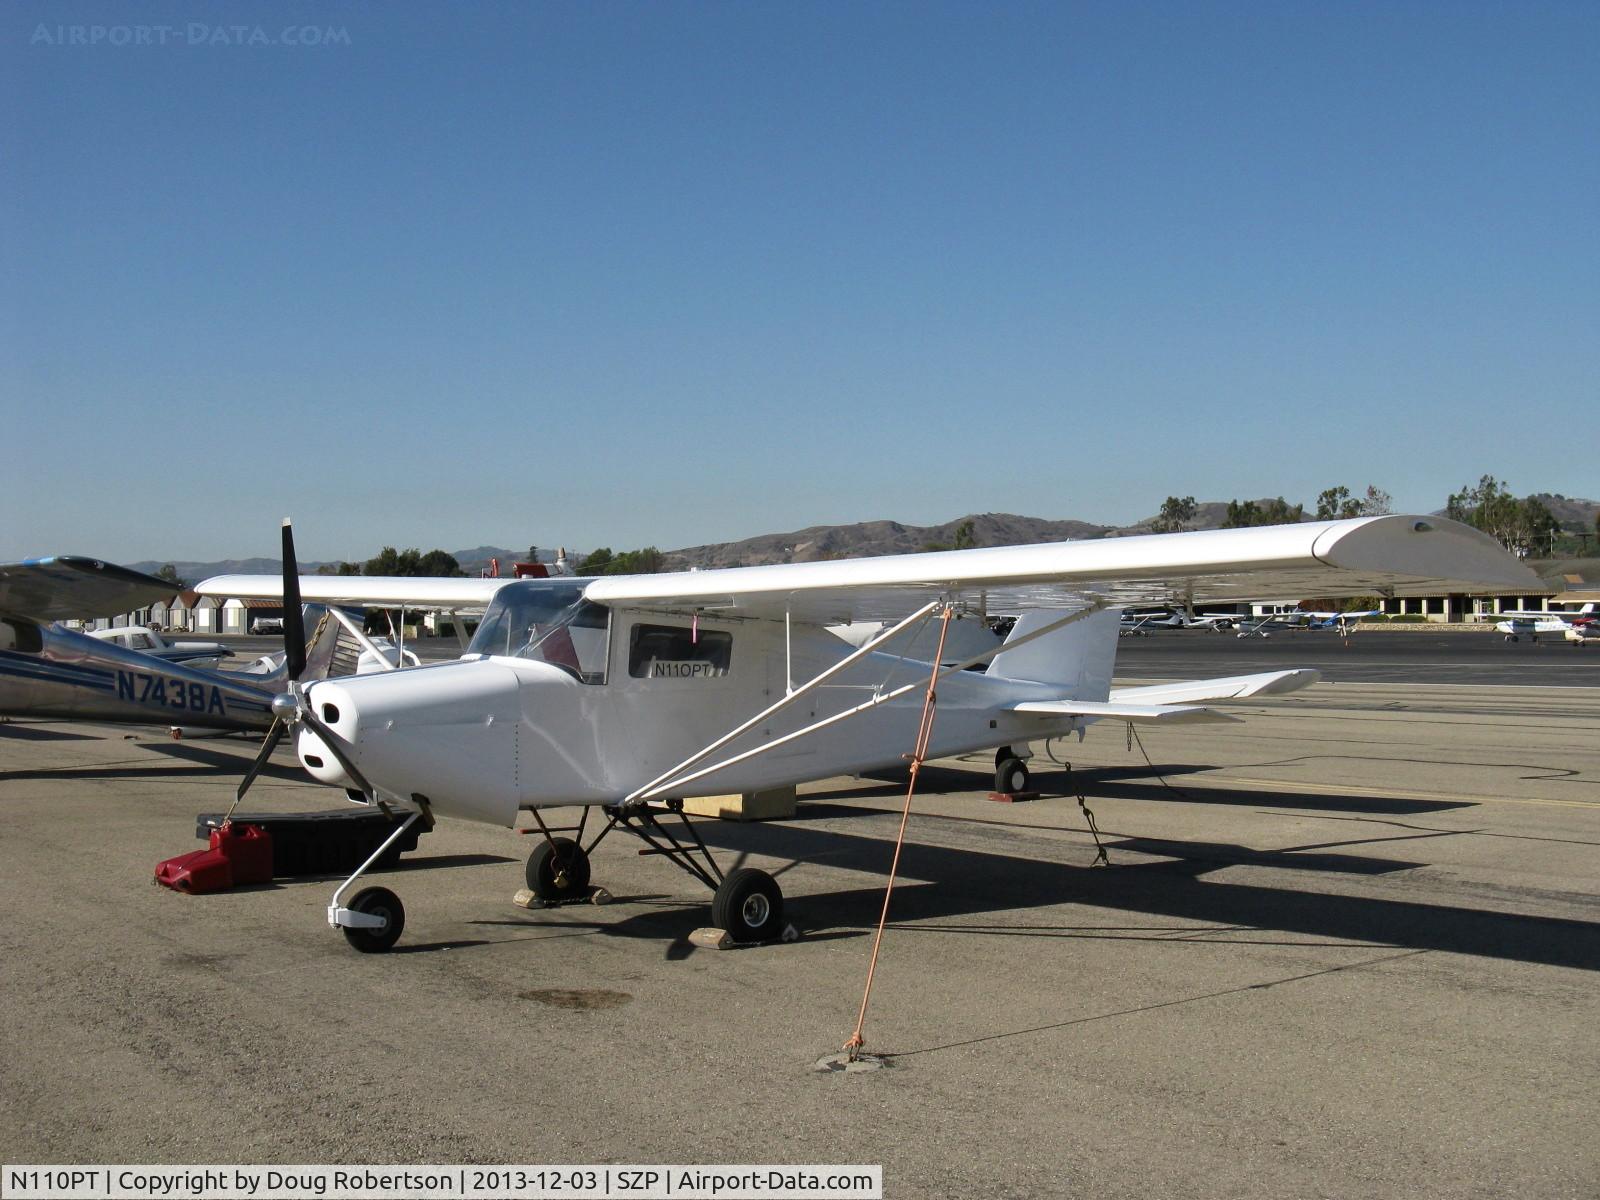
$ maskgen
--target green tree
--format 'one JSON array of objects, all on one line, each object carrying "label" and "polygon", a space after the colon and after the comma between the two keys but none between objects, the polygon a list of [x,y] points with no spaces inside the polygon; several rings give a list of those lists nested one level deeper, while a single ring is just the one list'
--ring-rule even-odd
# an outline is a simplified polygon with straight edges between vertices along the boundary
[{"label": "green tree", "polygon": [[1230,500],[1222,528],[1236,528],[1297,523],[1303,519],[1304,507],[1300,504],[1290,505],[1280,496],[1263,502]]},{"label": "green tree", "polygon": [[591,552],[579,563],[576,569],[576,573],[581,576],[593,576],[607,573],[613,558],[613,553],[609,547],[602,547]]},{"label": "green tree", "polygon": [[972,548],[976,545],[974,521],[969,519],[962,522],[955,531],[953,548],[957,550]]},{"label": "green tree", "polygon": [[1322,520],[1354,517],[1360,515],[1362,501],[1353,497],[1348,488],[1341,485],[1329,488],[1320,493],[1317,499],[1316,518]]},{"label": "green tree", "polygon": [[1239,528],[1252,526],[1259,523],[1259,508],[1255,501],[1240,502],[1236,499],[1230,499],[1222,528]]},{"label": "green tree", "polygon": [[1524,556],[1543,550],[1548,551],[1559,525],[1546,505],[1534,496],[1518,499],[1505,484],[1490,475],[1483,475],[1475,487],[1464,487],[1460,492],[1451,494],[1447,500],[1446,515],[1475,527],[1495,538],[1509,551]]},{"label": "green tree", "polygon": [[172,584],[178,590],[188,589],[189,583],[178,575],[174,565],[169,563],[162,566],[156,573],[156,577]]},{"label": "green tree", "polygon": [[399,552],[393,546],[385,546],[378,555],[367,561],[362,568],[362,574],[369,576],[431,577],[452,577],[465,575],[456,559],[445,551],[434,549],[424,554],[414,547]]},{"label": "green tree", "polygon": [[1374,485],[1369,484],[1361,501],[1358,515],[1365,516],[1385,515],[1391,512],[1391,498],[1390,494]]},{"label": "green tree", "polygon": [[622,552],[611,559],[602,573],[611,575],[628,574],[647,574],[661,572],[666,556],[655,547],[651,546],[642,549]]},{"label": "green tree", "polygon": [[1169,495],[1163,503],[1159,514],[1151,523],[1152,532],[1162,533],[1187,531],[1192,529],[1197,512],[1197,505],[1194,496],[1178,497]]},{"label": "green tree", "polygon": [[432,577],[458,577],[466,575],[457,559],[452,555],[439,549],[434,549],[422,555],[418,565],[417,575]]}]

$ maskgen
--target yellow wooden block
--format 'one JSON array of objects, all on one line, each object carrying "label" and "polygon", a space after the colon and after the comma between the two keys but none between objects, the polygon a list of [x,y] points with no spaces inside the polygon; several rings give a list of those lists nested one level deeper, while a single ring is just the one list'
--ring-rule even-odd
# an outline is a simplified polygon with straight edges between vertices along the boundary
[{"label": "yellow wooden block", "polygon": [[796,789],[792,786],[751,793],[687,798],[683,801],[683,810],[690,815],[743,821],[780,819],[794,816],[797,811]]}]

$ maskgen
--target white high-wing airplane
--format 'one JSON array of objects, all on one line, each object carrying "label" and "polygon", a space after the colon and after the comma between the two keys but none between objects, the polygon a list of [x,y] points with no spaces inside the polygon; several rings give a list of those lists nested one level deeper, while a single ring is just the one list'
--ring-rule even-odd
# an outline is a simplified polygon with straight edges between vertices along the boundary
[{"label": "white high-wing airplane", "polygon": [[1579,642],[1594,640],[1597,635],[1591,627],[1600,622],[1600,603],[1586,602],[1578,609],[1564,612],[1531,610],[1508,610],[1500,614],[1506,618],[1496,623],[1495,629],[1503,634],[1504,640],[1514,642],[1524,635],[1536,643],[1541,635],[1561,636],[1570,641]]},{"label": "white high-wing airplane", "polygon": [[1233,613],[1206,613],[1195,615],[1186,606],[1125,609],[1120,620],[1120,632],[1125,636],[1144,636],[1157,629],[1204,629],[1216,632],[1228,630],[1247,619]]},{"label": "white high-wing airplane", "polygon": [[[295,684],[272,702],[277,720],[256,762],[292,727],[300,760],[314,777],[360,798],[410,810],[404,825],[448,815],[507,827],[528,811],[544,836],[527,863],[528,885],[548,901],[587,895],[590,850],[614,828],[631,833],[714,889],[713,922],[744,942],[769,939],[783,928],[781,892],[770,874],[748,867],[723,875],[681,808],[682,797],[767,789],[941,756],[996,749],[1001,790],[1025,786],[1026,772],[1009,747],[1080,731],[1095,720],[1168,723],[1231,719],[1195,703],[1292,689],[1314,680],[1316,672],[1284,671],[1190,683],[1111,689],[1119,610],[1184,595],[1208,602],[1249,595],[1423,594],[1527,591],[1535,577],[1485,534],[1447,520],[1395,515],[1351,520],[654,575],[515,581],[297,577],[288,522],[284,522],[284,578],[219,576],[197,590],[215,596],[282,596],[292,625],[301,599],[489,607],[461,660],[381,675]],[[896,653],[931,622],[991,611],[1021,613],[1004,642],[983,651],[984,675]],[[400,937],[405,911],[393,891],[371,887],[342,902],[375,855],[332,896],[328,918],[359,951],[385,951]],[[866,619],[894,623],[853,649],[825,627]],[[551,829],[546,808],[584,806],[577,826]],[[607,820],[583,845],[588,811],[598,806]],[[683,817],[684,835],[668,831],[665,815]]]}]

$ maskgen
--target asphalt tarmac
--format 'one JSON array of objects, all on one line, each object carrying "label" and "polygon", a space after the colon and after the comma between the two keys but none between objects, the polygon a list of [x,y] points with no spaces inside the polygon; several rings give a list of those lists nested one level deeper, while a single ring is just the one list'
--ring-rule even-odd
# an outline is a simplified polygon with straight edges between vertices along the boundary
[{"label": "asphalt tarmac", "polygon": [[[1130,745],[1124,726],[1097,726],[1082,744],[1037,749],[1035,802],[992,804],[984,762],[939,762],[916,803],[865,1037],[893,1066],[870,1074],[817,1074],[812,1063],[840,1048],[855,1020],[902,798],[896,781],[834,780],[810,786],[795,821],[704,827],[725,868],[742,862],[778,872],[801,942],[718,952],[688,940],[709,917],[703,887],[615,835],[596,851],[593,874],[617,902],[529,912],[510,905],[530,842],[503,830],[446,822],[382,882],[404,898],[408,929],[391,955],[357,956],[323,917],[335,880],[297,880],[193,898],[150,886],[155,861],[194,848],[194,814],[221,808],[255,747],[241,738],[174,742],[159,732],[22,721],[0,724],[0,1072],[0,1158],[12,1162],[454,1162],[883,1163],[887,1196],[1593,1197],[1600,1189],[1596,972],[1600,970],[1600,689],[1340,682],[1234,708],[1242,725],[1149,730]],[[281,750],[249,803],[290,812],[334,804]],[[1100,867],[1076,797],[1082,789],[1111,858]],[[1125,658],[1235,653],[1216,651],[1125,644]],[[1559,647],[1528,660],[1593,658]],[[1223,671],[1258,669],[1260,647]]]}]

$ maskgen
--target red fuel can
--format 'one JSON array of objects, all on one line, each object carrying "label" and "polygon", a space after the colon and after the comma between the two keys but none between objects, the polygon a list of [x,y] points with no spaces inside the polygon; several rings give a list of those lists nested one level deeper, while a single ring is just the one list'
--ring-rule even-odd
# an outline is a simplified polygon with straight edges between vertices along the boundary
[{"label": "red fuel can", "polygon": [[237,884],[258,884],[270,882],[274,873],[271,835],[256,826],[234,826],[230,823],[210,831],[209,848],[174,857],[157,864],[154,880],[161,885],[192,894],[201,894],[225,890]]},{"label": "red fuel can", "polygon": [[228,859],[215,848],[195,851],[166,860],[158,864],[155,870],[155,882],[172,889],[197,894],[226,890],[233,885],[232,871]]},{"label": "red fuel can", "polygon": [[268,831],[252,825],[235,825],[230,822],[212,831],[210,838],[211,849],[219,852],[229,861],[234,885],[263,884],[272,881],[274,868],[272,840]]}]

